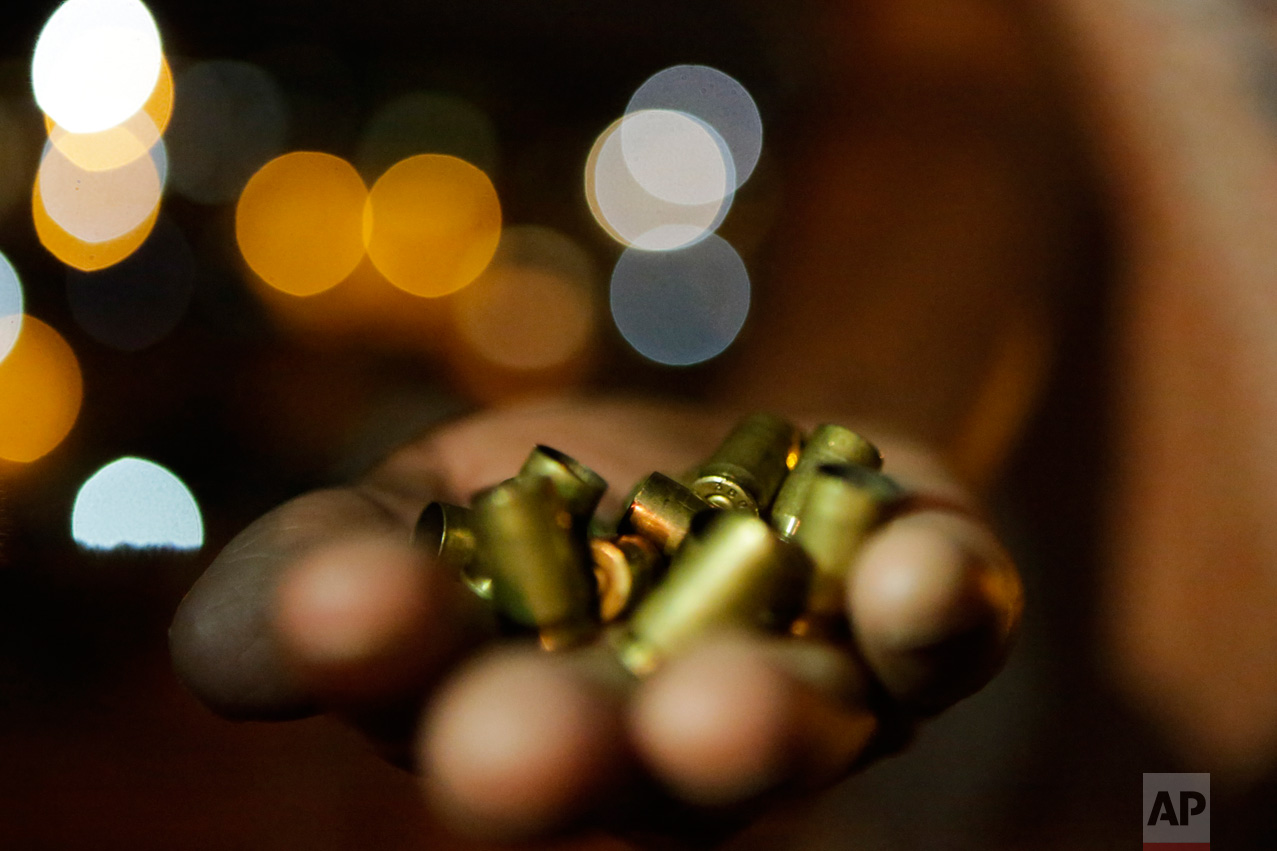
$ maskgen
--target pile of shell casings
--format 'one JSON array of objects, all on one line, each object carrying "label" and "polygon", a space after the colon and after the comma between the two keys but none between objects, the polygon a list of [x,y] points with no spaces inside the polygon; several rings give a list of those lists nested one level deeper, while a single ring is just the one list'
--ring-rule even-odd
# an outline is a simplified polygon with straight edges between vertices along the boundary
[{"label": "pile of shell casings", "polygon": [[575,647],[605,636],[629,671],[643,676],[711,629],[752,628],[803,635],[833,636],[846,631],[844,588],[848,570],[864,539],[902,495],[897,485],[880,471],[883,459],[875,446],[851,430],[832,424],[818,426],[805,439],[790,422],[770,414],[754,414],[740,421],[709,459],[679,479],[655,471],[636,486],[621,518],[609,529],[593,515],[608,485],[596,473],[559,451],[537,445],[516,476],[477,494],[469,508],[437,502],[423,510],[413,539],[493,607],[502,623],[515,632],[533,632],[547,650]]}]

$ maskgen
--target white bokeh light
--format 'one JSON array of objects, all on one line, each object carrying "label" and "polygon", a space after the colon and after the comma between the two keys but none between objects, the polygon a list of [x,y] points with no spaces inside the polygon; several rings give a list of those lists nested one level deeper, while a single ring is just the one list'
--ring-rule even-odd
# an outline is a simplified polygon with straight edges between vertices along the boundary
[{"label": "white bokeh light", "polygon": [[140,458],[124,457],[105,465],[81,486],[72,510],[72,536],[80,546],[91,549],[111,549],[119,547],[195,550],[203,546],[204,532],[200,510],[191,492],[179,478],[162,466]]},{"label": "white bokeh light", "polygon": [[119,125],[141,109],[154,90],[161,73],[162,49],[159,33],[151,13],[140,0],[67,0],[48,19],[37,42],[32,63],[32,84],[38,106],[59,125],[72,133],[94,133]]},{"label": "white bokeh light", "polygon": [[80,240],[90,243],[106,242],[129,233],[148,219],[160,203],[167,174],[167,155],[164,142],[161,138],[147,154],[117,168],[100,171],[83,169],[50,143],[46,144],[37,175],[36,188],[48,216],[63,230]]},{"label": "white bokeh light", "polygon": [[[627,106],[627,115],[648,110],[678,111],[699,119],[714,129],[725,143],[735,167],[733,189],[739,188],[753,172],[761,153],[763,132],[761,116],[753,98],[742,84],[728,74],[708,66],[698,65],[679,65],[665,69],[652,76],[638,88]],[[627,137],[626,144],[628,155],[629,141]]]},{"label": "white bokeh light", "polygon": [[659,199],[685,206],[704,205],[718,203],[735,188],[734,171],[730,153],[718,134],[703,121],[686,114],[669,110],[644,110],[627,115],[621,126],[622,150],[626,164],[635,180],[646,192]]},{"label": "white bokeh light", "polygon": [[0,363],[6,358],[16,342],[21,329],[24,306],[23,292],[21,282],[15,270],[4,254],[0,252]]},{"label": "white bokeh light", "polygon": [[[657,196],[643,186],[635,176],[636,170],[652,183],[678,173],[679,168],[667,168],[657,165],[636,168],[626,161],[621,135],[626,124],[637,117],[628,116],[615,122],[599,136],[587,161],[585,172],[586,195],[591,211],[598,222],[612,237],[623,245],[649,251],[668,251],[683,248],[702,240],[719,226],[730,208],[732,194],[719,191],[727,184],[730,162],[724,160],[717,145],[710,144],[718,159],[718,167],[711,170],[710,191],[700,189],[682,190],[682,198],[693,200],[701,196],[711,199],[702,203],[681,203]],[[679,189],[667,187],[663,194],[679,197]],[[661,147],[653,142],[647,150],[654,156]],[[712,136],[706,135],[700,138],[712,141]],[[681,115],[681,121],[694,121]]]}]

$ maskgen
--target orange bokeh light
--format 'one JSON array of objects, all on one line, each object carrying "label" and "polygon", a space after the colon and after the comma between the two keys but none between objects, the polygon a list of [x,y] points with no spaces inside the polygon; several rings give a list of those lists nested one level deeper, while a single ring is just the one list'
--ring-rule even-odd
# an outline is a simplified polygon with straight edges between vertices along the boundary
[{"label": "orange bokeh light", "polygon": [[28,315],[23,320],[22,330],[12,351],[0,365],[0,398],[5,402],[0,408],[0,458],[21,463],[33,461],[53,450],[70,431],[79,413],[83,390],[81,371],[74,352],[58,332],[43,322]]},{"label": "orange bokeh light", "polygon": [[457,291],[478,277],[492,260],[501,234],[501,209],[494,186],[483,171],[459,158],[438,154],[423,154],[400,161],[378,180],[369,194],[366,224],[367,250],[375,266],[392,284],[416,296],[435,297]]},{"label": "orange bokeh light", "polygon": [[594,310],[590,295],[582,284],[552,271],[518,266],[499,266],[489,270],[473,286],[458,294],[455,304],[455,320],[461,334],[479,355],[496,365],[513,370],[542,370],[560,366],[583,352],[593,333]]},{"label": "orange bokeh light", "polygon": [[339,157],[317,152],[292,152],[271,160],[252,177],[242,191],[236,209],[236,237],[242,255],[252,271],[273,287],[296,296],[313,295],[335,286],[353,272],[365,254],[363,228],[367,189],[353,166]]},{"label": "orange bokeh light", "polygon": [[115,239],[95,243],[82,240],[69,233],[50,217],[44,206],[37,178],[32,201],[32,210],[35,229],[41,244],[62,263],[78,270],[89,272],[105,269],[127,258],[143,244],[150,234],[158,218],[159,206],[155,207],[148,218],[131,231]]}]

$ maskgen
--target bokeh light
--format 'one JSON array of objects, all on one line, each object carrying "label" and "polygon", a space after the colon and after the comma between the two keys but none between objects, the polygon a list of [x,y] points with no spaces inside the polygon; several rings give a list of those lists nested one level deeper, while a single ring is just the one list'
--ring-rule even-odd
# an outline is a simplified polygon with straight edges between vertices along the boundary
[{"label": "bokeh light", "polygon": [[457,294],[454,304],[454,320],[461,336],[478,355],[498,366],[513,370],[543,370],[557,367],[582,354],[593,336],[596,312],[592,292],[594,270],[587,254],[574,242],[557,231],[537,226],[517,226],[506,229],[492,264],[474,284]]},{"label": "bokeh light", "polygon": [[149,155],[140,157],[120,167],[101,171],[88,170],[78,165],[51,143],[46,146],[36,178],[34,192],[47,216],[67,233],[83,242],[100,243],[117,239],[135,230],[157,211],[162,195],[166,156],[162,139],[150,151]]},{"label": "bokeh light", "polygon": [[283,153],[288,125],[288,115],[284,97],[276,80],[259,66],[247,62],[219,60],[195,63],[181,73],[176,83],[182,94],[183,108],[176,113],[166,138],[173,159],[172,188],[186,198],[205,204],[234,203],[250,178],[262,165]]},{"label": "bokeh light", "polygon": [[626,164],[635,180],[644,190],[658,199],[685,206],[694,206],[718,203],[735,188],[734,167],[730,154],[721,138],[710,126],[693,116],[669,110],[641,110],[627,115],[621,126],[622,150]]},{"label": "bokeh light", "polygon": [[173,80],[167,61],[162,64],[160,78],[151,97],[143,108],[118,125],[95,133],[74,133],[62,127],[46,115],[46,125],[49,141],[74,164],[89,171],[102,171],[121,167],[147,154],[161,138],[171,119],[174,100]]},{"label": "bokeh light", "polygon": [[[652,194],[639,183],[626,159],[622,143],[622,130],[628,121],[649,122],[646,112],[617,120],[598,137],[587,160],[585,172],[585,192],[591,211],[602,228],[623,245],[650,251],[665,251],[683,248],[705,238],[720,225],[729,209],[732,195],[728,193],[704,203],[686,204],[663,199]],[[695,160],[702,161],[705,154],[719,157],[719,165],[710,170],[724,186],[730,169],[712,135],[704,130],[704,125],[686,116],[670,112],[663,114],[680,126],[694,123],[702,134],[699,138],[710,145],[697,150]],[[636,159],[660,154],[662,146],[653,142]],[[648,180],[660,179],[663,169],[658,163],[648,170]],[[678,189],[669,188],[664,191],[677,197]],[[696,139],[689,130],[682,138]],[[690,192],[690,197],[705,193]]]},{"label": "bokeh light", "polygon": [[83,389],[81,370],[74,352],[58,332],[35,317],[28,315],[23,318],[22,331],[7,358],[0,362],[0,436],[0,458],[21,463],[33,462],[53,449],[67,436],[80,411]]},{"label": "bokeh light", "polygon": [[242,256],[252,270],[271,286],[296,296],[310,295],[333,287],[351,274],[365,254],[363,226],[368,191],[352,164],[336,156],[314,152],[292,152],[276,158],[257,170],[242,191],[236,209],[236,237]]},{"label": "bokeh light", "polygon": [[70,234],[51,218],[44,207],[38,187],[32,198],[32,212],[36,233],[42,245],[66,266],[83,271],[93,271],[106,268],[127,258],[143,244],[150,234],[158,218],[159,212],[158,205],[144,221],[131,231],[115,239],[96,243],[85,241]]},{"label": "bokeh light", "polygon": [[498,164],[498,146],[496,132],[491,120],[481,109],[465,99],[449,94],[418,91],[399,96],[379,108],[367,123],[361,135],[354,161],[360,173],[373,180],[401,160],[422,153],[447,154],[469,162],[492,177]]},{"label": "bokeh light", "polygon": [[151,96],[160,77],[163,54],[158,30],[148,8],[139,0],[66,0],[48,19],[37,41],[32,62],[32,85],[38,106],[59,125],[72,133],[95,133],[118,125],[140,110]]},{"label": "bokeh light", "polygon": [[748,316],[750,301],[750,282],[743,260],[730,244],[715,235],[678,252],[648,252],[629,248],[619,258],[612,275],[610,291],[611,312],[617,327],[630,345],[647,358],[666,365],[688,365],[705,361],[721,353],[733,342]]},{"label": "bokeh light", "polygon": [[184,236],[174,224],[162,218],[143,247],[126,260],[103,271],[88,273],[72,270],[67,273],[68,298],[75,321],[97,341],[120,350],[137,351],[160,341],[174,329],[185,313],[193,295],[196,270],[194,257]]},{"label": "bokeh light", "polygon": [[368,201],[368,253],[377,270],[396,286],[417,296],[437,297],[459,290],[475,279],[491,261],[500,240],[501,210],[496,191],[487,175],[472,164],[448,155],[422,154],[401,161],[384,173],[372,188]]},{"label": "bokeh light", "polygon": [[[647,110],[672,110],[696,117],[715,129],[726,144],[735,168],[734,189],[743,184],[753,172],[761,153],[763,137],[762,121],[756,103],[744,86],[731,76],[711,67],[700,65],[678,65],[659,72],[648,79],[636,90],[627,107],[627,114]],[[627,131],[625,142],[627,157],[631,149],[631,140]]]},{"label": "bokeh light", "polygon": [[73,539],[82,547],[93,549],[112,549],[118,547],[194,550],[203,546],[204,532],[200,509],[190,490],[175,474],[154,462],[134,457],[123,457],[104,466],[83,483],[75,499],[71,521]]},{"label": "bokeh light", "polygon": [[5,255],[0,252],[0,362],[4,361],[17,341],[22,325],[24,302],[22,285],[17,273]]}]

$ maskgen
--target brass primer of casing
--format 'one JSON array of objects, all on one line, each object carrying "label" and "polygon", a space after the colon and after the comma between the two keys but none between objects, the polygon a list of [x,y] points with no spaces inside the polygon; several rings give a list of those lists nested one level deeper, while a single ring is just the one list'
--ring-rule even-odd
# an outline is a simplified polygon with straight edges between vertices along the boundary
[{"label": "brass primer of casing", "polygon": [[788,460],[798,447],[801,435],[797,428],[787,420],[771,414],[760,413],[748,416],[738,423],[706,462],[695,469],[690,477],[690,489],[715,507],[751,511],[756,514],[767,511],[789,469]]}]

